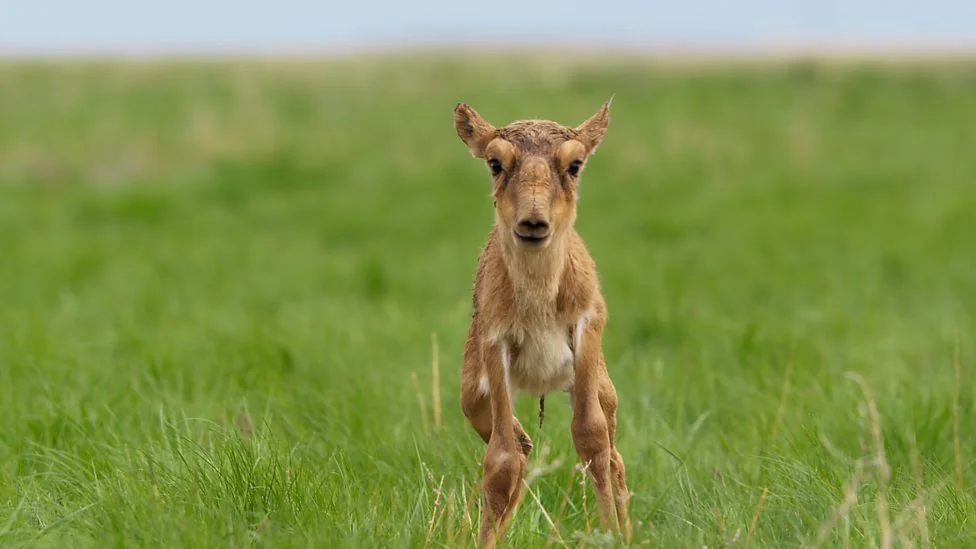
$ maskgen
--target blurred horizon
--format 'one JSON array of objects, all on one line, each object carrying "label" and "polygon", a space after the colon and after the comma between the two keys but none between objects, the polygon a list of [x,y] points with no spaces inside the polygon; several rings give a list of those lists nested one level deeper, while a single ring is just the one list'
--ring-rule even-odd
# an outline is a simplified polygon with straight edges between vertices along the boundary
[{"label": "blurred horizon", "polygon": [[791,50],[832,51],[927,51],[976,52],[976,41],[971,22],[976,20],[976,3],[954,0],[918,3],[865,0],[845,3],[838,0],[746,0],[735,5],[705,0],[692,0],[684,3],[603,1],[596,10],[582,2],[534,3],[500,0],[487,7],[476,4],[450,4],[443,0],[423,0],[406,5],[390,2],[358,2],[327,6],[304,0],[244,4],[220,0],[197,4],[186,0],[139,6],[116,0],[95,0],[82,5],[53,0],[39,0],[4,6],[0,12],[0,56],[159,55],[339,54],[405,48],[516,47],[632,50],[636,52],[727,51],[758,53]]}]

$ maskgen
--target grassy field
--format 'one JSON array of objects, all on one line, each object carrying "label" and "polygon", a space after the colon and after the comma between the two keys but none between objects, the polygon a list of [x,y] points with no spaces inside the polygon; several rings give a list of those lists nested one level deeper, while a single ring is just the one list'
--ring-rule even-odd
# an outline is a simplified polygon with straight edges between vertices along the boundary
[{"label": "grassy field", "polygon": [[[972,361],[976,348],[976,62],[932,65],[793,63],[689,67],[632,60],[569,62],[543,59],[405,59],[143,64],[0,64],[0,547],[435,547],[471,545],[477,524],[481,442],[460,415],[457,384],[476,258],[492,219],[487,172],[453,132],[452,107],[464,99],[495,124],[530,116],[577,124],[616,93],[610,132],[583,178],[578,227],[598,263],[610,311],[604,350],[621,399],[618,447],[627,461],[636,543],[659,547],[976,547],[976,393]],[[535,443],[527,494],[509,533],[514,548],[612,543],[598,531],[594,499],[575,468],[565,396],[554,395],[540,431],[535,400],[518,400],[518,412]]]}]

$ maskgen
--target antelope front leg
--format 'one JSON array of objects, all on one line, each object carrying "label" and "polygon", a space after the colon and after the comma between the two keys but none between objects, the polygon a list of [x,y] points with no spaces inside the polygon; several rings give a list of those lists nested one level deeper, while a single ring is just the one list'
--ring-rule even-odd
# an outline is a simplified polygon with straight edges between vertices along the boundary
[{"label": "antelope front leg", "polygon": [[[623,532],[625,539],[629,542],[631,538],[631,526],[628,509],[630,494],[626,484],[625,464],[622,457],[616,449],[615,442],[617,399],[615,388],[610,378],[606,376],[601,381],[599,396],[599,402],[607,421],[610,447],[610,465],[611,481],[614,493],[614,502],[619,528]],[[603,369],[605,373],[605,365]]]},{"label": "antelope front leg", "polygon": [[489,392],[492,422],[492,427],[483,463],[483,477],[482,481],[483,501],[480,541],[481,547],[492,547],[504,536],[506,528],[522,496],[522,482],[526,461],[532,446],[532,442],[514,417],[508,385],[508,373],[510,358],[508,346],[504,344],[492,345],[483,346],[482,355],[489,384]]},{"label": "antelope front leg", "polygon": [[576,367],[576,379],[573,391],[573,406],[572,435],[577,454],[590,476],[597,501],[602,528],[609,531],[613,529],[622,535],[628,543],[631,538],[631,528],[628,509],[629,492],[626,485],[624,461],[614,445],[617,401],[616,391],[606,371],[601,348],[601,330],[599,326],[590,326],[584,333]]}]

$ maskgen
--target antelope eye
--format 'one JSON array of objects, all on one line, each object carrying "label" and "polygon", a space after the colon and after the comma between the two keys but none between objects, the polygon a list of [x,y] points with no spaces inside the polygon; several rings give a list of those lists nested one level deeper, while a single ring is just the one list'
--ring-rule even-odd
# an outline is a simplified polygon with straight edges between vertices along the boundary
[{"label": "antelope eye", "polygon": [[568,165],[567,171],[569,175],[574,177],[578,175],[580,169],[582,164],[579,160],[575,160]]},{"label": "antelope eye", "polygon": [[491,171],[493,176],[498,176],[502,171],[502,166],[499,160],[493,158],[488,160],[488,165]]}]

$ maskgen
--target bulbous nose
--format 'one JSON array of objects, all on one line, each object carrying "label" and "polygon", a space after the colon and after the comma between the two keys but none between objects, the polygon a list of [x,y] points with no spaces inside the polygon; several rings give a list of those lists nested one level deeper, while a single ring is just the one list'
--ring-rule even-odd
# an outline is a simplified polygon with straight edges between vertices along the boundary
[{"label": "bulbous nose", "polygon": [[550,225],[548,221],[538,216],[532,216],[519,220],[515,229],[517,236],[524,240],[535,241],[539,241],[544,239],[549,236],[550,230]]}]

